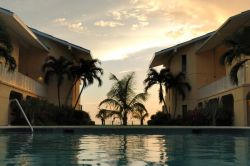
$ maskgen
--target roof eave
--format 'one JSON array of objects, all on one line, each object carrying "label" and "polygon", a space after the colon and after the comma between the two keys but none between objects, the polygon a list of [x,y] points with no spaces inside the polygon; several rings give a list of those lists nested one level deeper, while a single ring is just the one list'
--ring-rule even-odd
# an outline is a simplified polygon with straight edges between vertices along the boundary
[{"label": "roof eave", "polygon": [[149,66],[150,68],[158,66],[163,64],[155,64],[155,60],[157,57],[158,56],[162,56],[166,55],[166,56],[170,54],[170,53],[177,52],[177,50],[184,47],[197,42],[201,40],[203,40],[210,37],[210,36],[214,34],[214,31],[211,32],[206,34],[190,40],[176,45],[162,50],[155,53],[155,54]]},{"label": "roof eave", "polygon": [[49,52],[49,48],[42,43],[33,32],[29,29],[27,25],[23,23],[19,17],[15,14],[13,14],[13,16],[16,20],[29,34],[29,35],[33,37],[33,39],[35,39],[45,51]]},{"label": "roof eave", "polygon": [[36,29],[29,27],[32,32],[39,35],[52,40],[62,44],[68,47],[71,47],[83,52],[84,52],[91,55],[91,54],[90,50],[84,48],[71,43],[66,41],[53,36],[46,33],[40,31]]},{"label": "roof eave", "polygon": [[14,20],[17,21],[20,26],[35,40],[41,47],[43,49],[47,52],[50,50],[36,37],[36,36],[27,26],[15,13],[11,11],[0,7],[0,12],[1,12],[12,17],[13,17]]},{"label": "roof eave", "polygon": [[249,15],[250,11],[250,10],[246,11],[245,11],[236,15],[230,17],[216,30],[214,34],[209,37],[200,47],[196,52],[198,54],[200,54],[201,53],[209,50],[209,48],[205,48],[209,42],[210,40],[219,35],[220,35],[220,34],[224,27],[228,24],[234,19],[240,16]]}]

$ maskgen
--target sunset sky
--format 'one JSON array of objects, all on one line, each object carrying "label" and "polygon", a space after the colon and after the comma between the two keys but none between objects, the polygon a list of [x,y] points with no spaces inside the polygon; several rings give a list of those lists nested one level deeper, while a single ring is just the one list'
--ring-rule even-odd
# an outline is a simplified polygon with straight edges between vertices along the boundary
[{"label": "sunset sky", "polygon": [[[246,10],[250,9],[250,0],[70,0],[0,0],[0,6],[14,12],[28,25],[39,30],[81,46],[90,50],[93,57],[102,60],[102,66],[105,72],[103,79],[103,86],[98,89],[96,84],[89,87],[83,92],[82,104],[84,110],[90,113],[92,119],[99,123],[95,118],[99,102],[105,98],[111,84],[108,78],[110,72],[121,76],[130,71],[135,71],[137,75],[137,88],[138,92],[143,91],[143,86],[142,82],[145,77],[150,62],[155,52],[168,47],[204,34],[217,29],[229,17]],[[162,108],[159,104],[157,94],[158,90],[157,87],[148,91],[151,95],[146,105],[151,115]]]}]

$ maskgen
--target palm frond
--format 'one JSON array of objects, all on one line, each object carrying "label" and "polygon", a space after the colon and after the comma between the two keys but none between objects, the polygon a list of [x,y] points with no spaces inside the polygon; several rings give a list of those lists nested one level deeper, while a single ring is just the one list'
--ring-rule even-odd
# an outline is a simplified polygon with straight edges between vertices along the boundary
[{"label": "palm frond", "polygon": [[233,48],[231,48],[225,52],[220,58],[220,60],[219,60],[221,65],[230,64],[232,63],[232,59],[234,51]]},{"label": "palm frond", "polygon": [[112,116],[112,113],[110,113],[114,110],[103,109],[100,109],[98,113],[96,114],[96,118],[103,119],[101,118],[106,119]]},{"label": "palm frond", "polygon": [[14,71],[17,65],[16,66],[16,62],[13,56],[12,55],[13,48],[10,36],[9,35],[3,22],[0,22],[0,53],[0,57],[3,57],[5,60],[5,65],[8,66],[8,71]]},{"label": "palm frond", "polygon": [[49,81],[52,76],[55,75],[55,72],[51,70],[48,70],[45,75],[44,80],[45,83],[48,84],[49,84]]},{"label": "palm frond", "polygon": [[143,104],[141,103],[135,103],[133,107],[132,108],[133,112],[132,110],[132,116],[137,119],[143,119],[148,116],[148,114],[147,110]]},{"label": "palm frond", "polygon": [[162,103],[164,100],[163,89],[161,84],[159,87],[159,103]]},{"label": "palm frond", "polygon": [[146,101],[148,98],[148,93],[140,93],[134,96],[134,97],[129,104],[130,105],[139,101]]},{"label": "palm frond", "polygon": [[108,99],[104,99],[104,100],[100,102],[99,107],[103,106],[103,105],[107,108],[108,107],[112,107],[116,109],[118,109],[122,108],[122,105],[119,103],[120,102],[111,98],[106,98]]},{"label": "palm frond", "polygon": [[110,77],[109,78],[110,80],[119,81],[119,80],[114,74],[110,73]]},{"label": "palm frond", "polygon": [[8,66],[8,71],[14,71],[15,70],[17,65],[15,60],[14,57],[13,57],[9,55],[9,57],[8,55],[5,59],[5,65]]},{"label": "palm frond", "polygon": [[243,60],[239,62],[233,66],[230,72],[230,78],[231,82],[235,85],[238,85],[238,78],[237,74],[239,70],[243,65],[244,64],[249,60],[250,60],[250,59],[246,59],[244,60]]},{"label": "palm frond", "polygon": [[147,110],[145,106],[143,106],[145,105],[139,102],[135,103],[131,106],[131,108],[132,110],[142,112],[147,112]]},{"label": "palm frond", "polygon": [[175,88],[178,93],[182,96],[182,100],[184,100],[186,98],[186,94],[184,88],[182,86],[178,86]]},{"label": "palm frond", "polygon": [[230,35],[229,37],[224,40],[224,43],[230,48],[221,56],[220,60],[220,63],[224,65],[227,64],[231,65],[234,60],[241,59],[242,55],[242,54],[249,55],[250,55],[250,26],[242,26],[239,30]]}]

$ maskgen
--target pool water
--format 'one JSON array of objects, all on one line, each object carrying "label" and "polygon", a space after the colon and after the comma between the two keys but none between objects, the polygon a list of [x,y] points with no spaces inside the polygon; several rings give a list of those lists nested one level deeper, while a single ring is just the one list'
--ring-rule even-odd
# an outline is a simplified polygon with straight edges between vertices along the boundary
[{"label": "pool water", "polygon": [[195,166],[210,166],[215,165],[224,166],[238,165],[242,166],[246,165],[250,165],[250,137],[246,137],[225,135],[212,135],[206,134],[194,135],[190,134],[182,135],[92,135],[70,134],[40,134],[38,133],[33,135],[29,134],[0,134],[0,165],[23,165],[27,166],[46,165],[46,166],[53,165],[87,165],[129,165],[134,166],[155,165],[186,166],[190,165]]}]

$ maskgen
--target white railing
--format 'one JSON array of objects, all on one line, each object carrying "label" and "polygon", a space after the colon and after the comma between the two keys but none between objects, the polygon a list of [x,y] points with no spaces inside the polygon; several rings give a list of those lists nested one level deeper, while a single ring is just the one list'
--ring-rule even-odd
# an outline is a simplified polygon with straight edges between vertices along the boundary
[{"label": "white railing", "polygon": [[0,65],[0,82],[6,83],[8,85],[15,87],[19,89],[24,90],[42,97],[45,97],[46,95],[46,90],[45,86],[36,81],[31,78],[20,73],[16,71],[12,72],[13,71],[8,71],[8,69],[5,65],[1,64]]},{"label": "white railing", "polygon": [[21,105],[17,99],[13,99],[9,101],[11,102],[9,103],[14,102],[16,102],[17,106],[18,104],[19,109],[25,118],[25,119],[29,126],[31,130],[31,132],[32,134],[34,130],[31,124],[24,111]]},{"label": "white railing", "polygon": [[[198,95],[200,100],[201,99],[209,97],[233,88],[238,87],[235,85],[233,85],[231,81],[229,76],[225,76],[216,81],[202,87],[198,90]],[[238,86],[243,84],[245,81],[243,76],[243,72],[240,72],[238,75],[238,79],[239,81]]]}]

